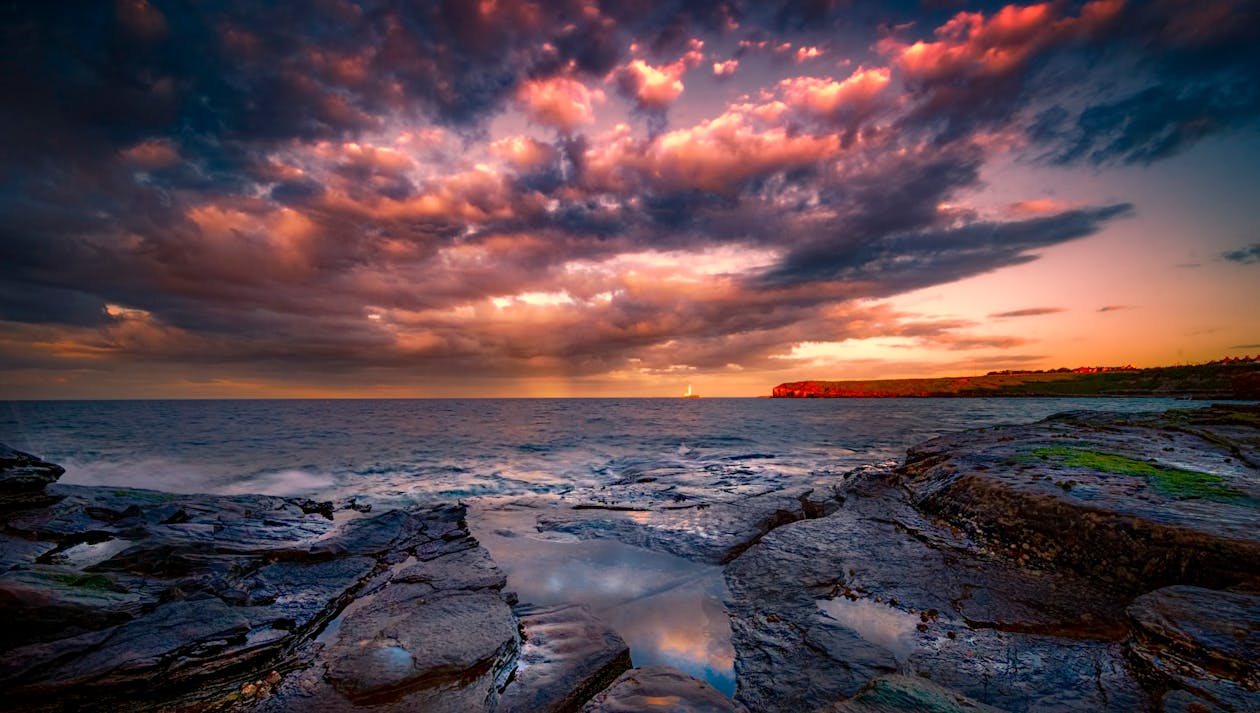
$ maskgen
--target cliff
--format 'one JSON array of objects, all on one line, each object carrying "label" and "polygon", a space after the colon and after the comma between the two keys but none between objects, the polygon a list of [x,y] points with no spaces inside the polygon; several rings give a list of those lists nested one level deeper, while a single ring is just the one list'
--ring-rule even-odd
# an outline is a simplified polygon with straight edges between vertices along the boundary
[{"label": "cliff", "polygon": [[1252,361],[1237,361],[1173,367],[1063,370],[1047,372],[1020,372],[992,373],[980,376],[909,379],[831,381],[814,380],[783,383],[773,388],[772,396],[778,398],[894,398],[917,397],[1042,397],[1139,396],[1255,400],[1260,398],[1260,363]]}]

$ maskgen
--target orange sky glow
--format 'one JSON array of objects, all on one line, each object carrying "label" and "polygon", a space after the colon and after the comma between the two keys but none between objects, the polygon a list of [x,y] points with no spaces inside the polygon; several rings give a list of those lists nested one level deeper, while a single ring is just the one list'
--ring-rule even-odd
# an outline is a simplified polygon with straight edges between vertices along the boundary
[{"label": "orange sky glow", "polygon": [[1236,2],[863,3],[815,17],[739,3],[679,4],[634,14],[595,0],[482,3],[463,14],[369,2],[335,2],[307,17],[231,4],[212,12],[130,0],[68,18],[38,10],[5,28],[5,66],[29,66],[5,103],[0,183],[0,398],[677,397],[689,384],[704,396],[762,396],[783,380],[923,377],[1087,365],[1160,366],[1260,353],[1260,137],[1256,11]]}]

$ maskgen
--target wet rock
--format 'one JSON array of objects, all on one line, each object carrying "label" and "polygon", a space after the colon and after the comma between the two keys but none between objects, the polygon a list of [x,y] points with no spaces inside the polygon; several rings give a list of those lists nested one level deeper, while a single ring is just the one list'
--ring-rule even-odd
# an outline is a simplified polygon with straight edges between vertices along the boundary
[{"label": "wet rock", "polygon": [[0,606],[9,619],[5,639],[9,646],[18,647],[61,639],[123,623],[141,614],[144,608],[156,605],[158,598],[156,591],[139,588],[134,592],[122,581],[107,575],[88,573],[64,566],[37,565],[11,571],[0,577]]},{"label": "wet rock", "polygon": [[[770,530],[792,521],[822,516],[837,506],[833,491],[839,480],[831,474],[810,473],[809,477],[778,467],[772,454],[752,453],[722,458],[704,458],[684,448],[677,455],[616,459],[608,466],[610,481],[600,486],[575,488],[539,507],[538,530],[589,539],[616,539],[624,543],[693,560],[714,563],[726,563]],[[529,504],[530,498],[516,498],[516,505]]]},{"label": "wet rock", "polygon": [[193,669],[223,661],[221,656],[231,656],[235,647],[244,642],[250,628],[248,619],[240,612],[216,599],[208,598],[202,600],[173,602],[160,606],[148,615],[117,627],[92,650],[67,662],[60,662],[47,678],[24,688],[26,692],[41,692],[73,687],[79,695],[87,689],[144,684],[157,670],[167,677],[178,677]]},{"label": "wet rock", "polygon": [[[1134,623],[1134,635],[1131,645],[1132,655],[1154,675],[1165,679],[1173,687],[1187,692],[1194,698],[1210,702],[1213,707],[1228,711],[1260,710],[1260,593],[1217,591],[1188,586],[1172,586],[1138,597],[1127,610]],[[1165,700],[1165,707],[1183,698],[1176,696]]]},{"label": "wet rock", "polygon": [[575,710],[631,667],[629,650],[625,642],[601,620],[593,615],[586,607],[569,605],[560,607],[518,609],[524,639],[514,678],[502,694],[497,710],[503,713],[559,713]]},{"label": "wet rock", "polygon": [[866,684],[852,699],[838,703],[832,707],[825,709],[825,713],[1002,713],[999,709],[974,701],[954,691],[942,687],[924,678],[894,675],[874,679]]},{"label": "wet rock", "polygon": [[242,581],[240,587],[225,592],[224,598],[240,606],[252,607],[250,614],[252,620],[269,623],[279,628],[297,631],[310,630],[315,624],[332,616],[335,611],[345,605],[349,592],[371,575],[378,563],[369,557],[348,557],[324,562],[280,562],[264,566]]},{"label": "wet rock", "polygon": [[44,493],[46,486],[55,482],[65,471],[62,467],[0,444],[0,510],[31,506],[47,502],[51,499]]},{"label": "wet rock", "polygon": [[1254,710],[1254,643],[1248,628],[1221,622],[1249,622],[1257,608],[1251,594],[1176,587],[1142,597],[1124,614],[1134,594],[1167,584],[1251,587],[1260,577],[1260,480],[1255,465],[1260,433],[1260,408],[1216,407],[1155,415],[1063,414],[1032,425],[991,428],[939,438],[910,450],[906,463],[894,476],[853,479],[836,494],[844,505],[832,516],[789,523],[770,532],[726,568],[739,686],[735,698],[758,711],[808,709],[860,694],[868,680],[893,671],[925,677],[976,702],[1014,711],[1193,709],[1203,701],[1220,710]]},{"label": "wet rock", "polygon": [[32,564],[41,556],[55,549],[57,545],[47,542],[35,541],[0,533],[0,573],[17,566],[28,565]]},{"label": "wet rock", "polygon": [[375,555],[389,550],[395,542],[412,536],[423,527],[415,522],[405,511],[394,510],[376,517],[354,520],[348,523],[342,531],[331,537],[318,543],[310,549],[314,556],[366,555]]},{"label": "wet rock", "polygon": [[1260,429],[1260,406],[1215,406],[1156,415],[1124,415],[1089,412],[1064,413],[1035,424],[993,428],[942,437],[911,449],[901,472],[916,504],[995,547],[1017,546],[1029,559],[1069,568],[1134,593],[1178,582],[1223,589],[1255,577],[1260,555],[1260,478],[1255,451]]},{"label": "wet rock", "polygon": [[746,709],[740,704],[726,697],[706,683],[667,666],[645,666],[625,672],[608,688],[596,696],[580,710],[584,713],[648,713],[654,711],[673,713],[743,713]]},{"label": "wet rock", "polygon": [[437,590],[468,589],[485,589],[500,590],[506,585],[506,577],[482,547],[459,549],[451,546],[449,541],[444,542],[452,551],[443,556],[422,559],[401,569],[393,577],[394,582],[425,583]]},{"label": "wet rock", "polygon": [[515,662],[518,624],[502,594],[503,575],[468,533],[462,506],[415,507],[368,517],[352,501],[328,514],[322,504],[265,496],[205,496],[51,484],[43,489],[51,497],[0,511],[6,554],[0,577],[0,607],[10,624],[0,643],[0,684],[8,704],[22,710],[139,710],[249,708],[353,710],[360,703],[439,711],[491,710]]},{"label": "wet rock", "polygon": [[579,499],[577,505],[538,517],[538,528],[544,531],[566,533],[585,539],[612,538],[629,544],[694,560],[713,563],[729,562],[771,530],[788,523],[819,516],[835,510],[838,503],[829,491],[807,488],[766,492],[725,492],[721,489],[688,491],[684,500],[676,500],[680,488],[651,481],[647,486],[637,483],[625,486],[614,486],[599,494],[578,493],[568,499]]},{"label": "wet rock", "polygon": [[1226,710],[1205,699],[1184,690],[1176,689],[1167,692],[1161,700],[1158,710],[1162,713],[1226,713]]},{"label": "wet rock", "polygon": [[328,674],[333,686],[356,703],[376,703],[394,700],[411,691],[478,676],[488,670],[505,667],[517,649],[517,628],[509,607],[501,597],[487,593],[454,593],[431,600],[431,587],[401,583],[389,586],[372,604],[347,615],[339,634],[327,652]]},{"label": "wet rock", "polygon": [[857,694],[872,678],[899,672],[923,675],[977,701],[1013,711],[1133,710],[1145,707],[1148,700],[1123,660],[1125,597],[1075,574],[1028,568],[1004,553],[990,551],[958,530],[920,514],[889,477],[860,480],[844,492],[844,507],[829,517],[796,522],[772,531],[726,568],[738,684],[736,699],[758,711],[810,710]]}]

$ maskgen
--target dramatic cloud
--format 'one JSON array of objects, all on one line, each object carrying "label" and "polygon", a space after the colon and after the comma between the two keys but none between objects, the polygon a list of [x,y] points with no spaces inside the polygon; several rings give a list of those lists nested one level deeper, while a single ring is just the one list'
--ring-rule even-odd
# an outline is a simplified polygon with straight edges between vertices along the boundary
[{"label": "dramatic cloud", "polygon": [[[910,348],[977,351],[977,363],[1021,364],[1030,354],[985,355],[1030,345],[1028,336],[985,334],[979,319],[925,317],[890,309],[879,301],[1036,261],[1043,250],[1098,233],[1140,211],[1121,188],[1095,200],[1059,200],[1053,187],[1004,192],[982,176],[994,164],[1067,167],[1157,161],[1212,137],[1253,128],[1260,113],[1257,10],[1249,3],[1098,0],[956,9],[908,3],[601,3],[584,0],[407,3],[390,0],[341,0],[305,6],[230,1],[196,6],[130,0],[95,4],[18,3],[0,13],[4,106],[0,111],[0,363],[33,384],[67,375],[222,370],[225,382],[410,382],[418,375],[635,379],[676,373],[777,371],[803,364],[800,345],[897,338]],[[1221,256],[1243,264],[1260,261],[1260,248],[1249,246]],[[993,320],[1051,313],[1057,307],[992,313]]]},{"label": "dramatic cloud", "polygon": [[802,77],[783,80],[781,86],[788,103],[825,116],[832,114],[842,107],[857,104],[867,104],[887,86],[890,80],[890,72],[883,68],[868,70],[860,68],[840,83],[828,78]]},{"label": "dramatic cloud", "polygon": [[531,81],[521,85],[518,97],[529,117],[540,124],[553,127],[566,133],[593,120],[593,103],[604,101],[602,92],[590,90],[580,82],[566,77],[556,77],[551,79]]}]

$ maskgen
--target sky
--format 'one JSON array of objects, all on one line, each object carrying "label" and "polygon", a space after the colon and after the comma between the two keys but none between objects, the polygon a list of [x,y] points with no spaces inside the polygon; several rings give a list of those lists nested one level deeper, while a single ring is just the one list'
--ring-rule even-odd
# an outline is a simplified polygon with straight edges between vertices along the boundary
[{"label": "sky", "polygon": [[0,4],[0,398],[676,396],[690,385],[703,396],[761,396],[783,381],[980,374],[988,370],[1191,363],[1260,352],[1260,2],[1245,0],[1100,0],[1013,4],[943,0],[764,2],[314,0],[296,3],[107,1]]}]

